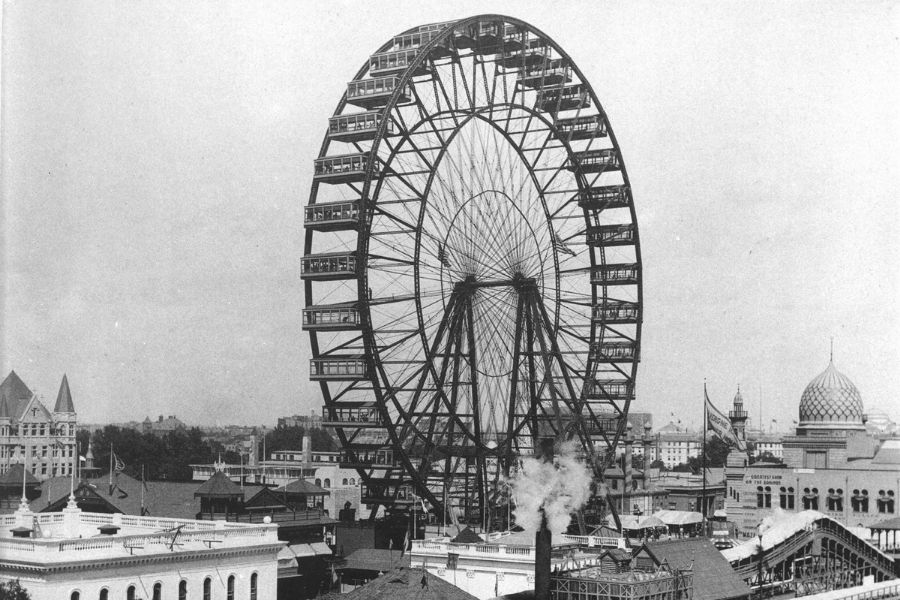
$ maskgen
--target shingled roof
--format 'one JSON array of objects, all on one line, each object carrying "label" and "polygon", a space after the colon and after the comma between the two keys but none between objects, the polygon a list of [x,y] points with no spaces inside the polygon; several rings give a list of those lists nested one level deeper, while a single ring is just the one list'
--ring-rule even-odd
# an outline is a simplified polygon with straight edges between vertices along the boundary
[{"label": "shingled roof", "polygon": [[671,568],[684,569],[693,568],[693,600],[728,600],[749,598],[751,591],[748,587],[710,540],[705,538],[689,538],[648,544],[646,548],[661,562],[665,561]]},{"label": "shingled roof", "polygon": [[237,497],[243,500],[244,494],[240,486],[230,480],[226,474],[222,471],[216,471],[213,475],[198,488],[193,496],[198,497],[224,497],[228,498]]},{"label": "shingled roof", "polygon": [[446,581],[421,569],[412,569],[400,567],[387,572],[366,584],[340,596],[344,600],[474,600],[477,598]]},{"label": "shingled roof", "polygon": [[316,495],[330,495],[330,491],[307,481],[303,479],[298,479],[288,483],[284,486],[279,487],[274,490],[277,493],[285,492],[289,494]]},{"label": "shingled roof", "polygon": [[[13,465],[10,469],[0,476],[0,487],[20,487],[22,484],[24,465],[19,463]],[[31,472],[26,470],[25,475],[26,486],[38,485],[40,482],[33,476]]]},{"label": "shingled roof", "polygon": [[64,373],[61,383],[54,410],[55,413],[75,413],[75,410],[70,391],[66,375]]},{"label": "shingled roof", "polygon": [[33,396],[33,392],[30,390],[14,371],[11,371],[0,385],[0,407],[5,401],[6,405],[7,416],[17,421],[21,417],[26,405]]}]

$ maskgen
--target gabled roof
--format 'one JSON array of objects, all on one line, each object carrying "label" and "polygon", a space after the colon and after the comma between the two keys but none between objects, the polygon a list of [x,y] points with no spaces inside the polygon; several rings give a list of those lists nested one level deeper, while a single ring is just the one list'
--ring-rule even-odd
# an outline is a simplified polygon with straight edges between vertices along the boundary
[{"label": "gabled roof", "polygon": [[[77,506],[86,512],[119,513],[124,512],[121,508],[105,497],[105,495],[95,486],[83,480],[74,491]],[[60,497],[46,506],[40,507],[39,512],[58,512],[65,508],[68,503],[68,497],[69,491],[67,488]]]},{"label": "gabled roof", "polygon": [[344,600],[420,600],[424,598],[431,600],[476,600],[476,597],[464,591],[450,583],[420,568],[412,569],[404,567],[398,567],[387,572],[364,585],[340,596]]},{"label": "gabled roof", "polygon": [[648,544],[648,549],[660,562],[664,562],[674,569],[693,569],[693,600],[727,600],[749,598],[750,589],[733,569],[730,564],[715,547],[710,539],[702,538],[689,538]]},{"label": "gabled roof", "polygon": [[[484,543],[484,539],[482,538],[469,527],[465,527],[458,535],[451,540],[451,542],[468,544],[473,543]],[[532,534],[532,544],[534,539]]]},{"label": "gabled roof", "polygon": [[[20,463],[13,465],[9,470],[0,476],[0,487],[14,487],[21,486],[22,484],[24,465]],[[32,474],[30,471],[26,470],[25,475],[26,486],[39,485],[40,483]]]},{"label": "gabled roof", "polygon": [[[34,395],[14,371],[11,371],[0,385],[0,396],[6,403],[6,410],[9,416],[14,422],[21,418],[27,405]],[[0,401],[0,406],[2,406],[3,401]]]},{"label": "gabled roof", "polygon": [[54,413],[75,413],[75,410],[70,391],[66,375],[64,373],[54,408]]},{"label": "gabled roof", "polygon": [[283,496],[276,494],[271,488],[263,487],[253,495],[248,497],[245,493],[246,498],[244,505],[244,509],[276,508],[292,509],[284,500]]},{"label": "gabled roof", "polygon": [[337,568],[340,570],[357,570],[362,571],[385,572],[397,567],[408,567],[410,563],[408,553],[401,557],[401,553],[399,549],[385,549],[363,548],[353,552],[346,557],[344,563]]},{"label": "gabled roof", "polygon": [[302,479],[297,479],[289,483],[274,490],[277,493],[285,492],[289,494],[316,495],[330,495],[329,491],[321,487]]},{"label": "gabled roof", "polygon": [[20,402],[18,414],[12,415],[20,421],[25,421],[30,412],[32,418],[27,420],[30,422],[52,422],[53,420],[50,413],[36,395],[33,395],[28,401]]},{"label": "gabled roof", "polygon": [[216,471],[213,475],[198,488],[194,494],[195,497],[217,497],[236,498],[243,499],[244,493],[240,486],[231,481],[223,471]]},{"label": "gabled roof", "polygon": [[29,399],[33,394],[16,373],[12,370],[0,385],[0,395],[14,401],[25,400]]}]

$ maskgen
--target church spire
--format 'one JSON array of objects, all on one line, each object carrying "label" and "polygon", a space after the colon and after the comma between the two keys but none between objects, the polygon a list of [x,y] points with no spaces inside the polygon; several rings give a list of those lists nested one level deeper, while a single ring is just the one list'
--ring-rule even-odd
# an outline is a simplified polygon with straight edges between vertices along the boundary
[{"label": "church spire", "polygon": [[54,410],[54,413],[76,413],[73,403],[66,375],[64,373],[58,394]]}]

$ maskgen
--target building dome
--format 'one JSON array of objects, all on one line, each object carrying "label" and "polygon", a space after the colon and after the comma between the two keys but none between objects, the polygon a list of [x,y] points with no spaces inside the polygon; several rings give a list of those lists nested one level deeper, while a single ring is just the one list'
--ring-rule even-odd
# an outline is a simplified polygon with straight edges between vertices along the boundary
[{"label": "building dome", "polygon": [[799,411],[800,429],[864,429],[863,405],[860,393],[850,379],[838,371],[831,361],[827,368],[807,385],[801,397]]}]

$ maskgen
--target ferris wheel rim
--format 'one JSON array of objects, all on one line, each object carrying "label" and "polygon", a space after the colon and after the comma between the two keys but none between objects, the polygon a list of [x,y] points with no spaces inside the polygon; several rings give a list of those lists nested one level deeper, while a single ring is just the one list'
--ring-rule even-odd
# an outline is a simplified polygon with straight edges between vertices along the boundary
[{"label": "ferris wheel rim", "polygon": [[[508,16],[488,14],[471,17],[453,22],[436,38],[423,47],[415,62],[407,67],[400,76],[401,82],[384,108],[385,114],[389,113],[397,103],[398,92],[412,79],[415,68],[426,60],[429,50],[453,35],[458,28],[486,21],[500,21],[522,27],[546,40],[574,71],[592,99],[598,111],[604,118],[613,147],[618,151],[619,145],[593,87],[569,55],[551,38],[526,22]],[[365,342],[367,361],[376,362],[378,345],[374,339],[374,330],[369,306],[364,302],[360,302],[363,323],[362,336]],[[362,189],[361,200],[363,204],[377,203],[378,193],[372,193],[372,181],[378,179],[373,173],[373,165],[369,164]],[[361,268],[357,276],[357,292],[360,299],[364,298],[367,290],[368,268]],[[369,237],[365,235],[358,235],[357,253],[361,260],[367,260]],[[381,126],[372,143],[371,153],[376,154],[384,136],[386,120]],[[326,135],[319,153],[319,158],[327,157],[332,142]],[[624,183],[630,197],[630,183],[624,161],[619,168]],[[608,290],[590,286],[595,305],[599,295],[606,297]],[[348,103],[346,91],[334,112],[335,116],[340,115]],[[305,282],[307,305],[313,304],[312,281]],[[316,332],[310,332],[314,357],[320,356]],[[379,385],[373,382],[373,391],[380,404],[386,403]],[[641,272],[636,287],[638,305],[643,306]],[[314,181],[310,194],[310,204],[315,204],[319,183]],[[637,262],[640,263],[640,246],[636,227],[634,249]],[[628,203],[632,223],[637,222],[633,201]],[[612,445],[616,446],[624,428],[623,418]],[[312,236],[308,234],[304,247],[306,253],[310,253]],[[366,74],[368,67],[366,63],[353,80],[358,80]],[[555,271],[558,279],[558,255],[554,250]],[[388,428],[388,435],[398,444],[393,428]],[[641,320],[637,321],[636,339],[640,338]],[[623,414],[627,414],[631,400],[625,400]],[[419,314],[420,334],[425,335],[421,316]],[[331,404],[330,395],[325,391],[326,406]],[[372,379],[379,367],[372,363]],[[404,457],[409,472],[415,470]],[[380,49],[388,49],[391,42],[387,41]],[[536,111],[538,118],[547,120],[540,111]],[[588,253],[591,258],[593,267],[594,253]],[[558,294],[561,288],[557,281],[556,289]],[[324,392],[328,384],[321,382]],[[567,148],[567,153],[571,155],[571,148]],[[415,31],[410,28],[405,33]],[[420,246],[416,243],[417,253]],[[558,308],[556,320],[558,326]],[[474,114],[469,118],[477,118]]]}]

